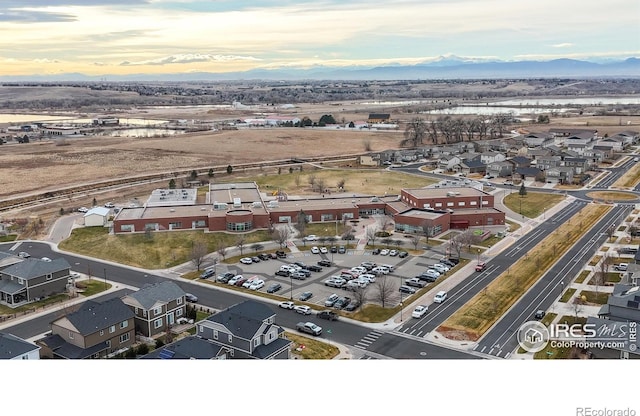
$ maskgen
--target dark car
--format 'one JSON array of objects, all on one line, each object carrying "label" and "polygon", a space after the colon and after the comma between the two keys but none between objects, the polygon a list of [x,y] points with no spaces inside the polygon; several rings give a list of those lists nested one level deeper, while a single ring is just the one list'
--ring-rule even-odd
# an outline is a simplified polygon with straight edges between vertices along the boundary
[{"label": "dark car", "polygon": [[190,293],[185,293],[185,297],[186,301],[192,303],[196,303],[198,300],[197,296],[194,295]]},{"label": "dark car", "polygon": [[261,261],[261,260],[258,256],[255,256],[251,257],[251,259],[253,263],[257,263]]},{"label": "dark car", "polygon": [[381,251],[381,249],[380,248],[376,248],[372,250],[372,254],[375,255],[379,255]]},{"label": "dark car", "polygon": [[399,289],[399,292],[406,294],[414,294],[416,293],[416,289],[412,287],[404,285],[401,285]]},{"label": "dark car", "polygon": [[242,277],[242,278],[236,281],[235,286],[242,287],[244,283],[248,280],[248,277]]},{"label": "dark car", "polygon": [[305,301],[309,300],[313,296],[312,292],[308,292],[308,291],[300,294],[299,299],[301,301]]},{"label": "dark car", "polygon": [[307,277],[307,275],[298,271],[290,274],[290,278],[300,280],[305,280]]},{"label": "dark car", "polygon": [[332,311],[326,310],[317,313],[317,317],[321,319],[325,319],[330,321],[334,321],[338,320],[338,314]]},{"label": "dark car", "polygon": [[214,276],[215,272],[215,270],[213,269],[208,269],[201,273],[200,278],[205,279]]},{"label": "dark car", "polygon": [[281,284],[277,283],[273,283],[275,284],[271,284],[267,289],[267,293],[274,293],[278,291],[282,288]]},{"label": "dark car", "polygon": [[308,270],[314,272],[318,272],[322,271],[322,267],[315,265],[309,265],[305,268]]},{"label": "dark car", "polygon": [[441,260],[440,263],[444,264],[452,268],[456,266],[456,264],[449,260],[445,259],[443,260]]},{"label": "dark car", "polygon": [[293,263],[301,268],[304,269],[306,268],[306,267],[305,263],[304,263],[300,261],[296,261],[296,262]]},{"label": "dark car", "polygon": [[277,258],[286,258],[287,256],[285,252],[283,251],[276,251],[276,254]]},{"label": "dark car", "polygon": [[332,253],[336,253],[338,252],[338,248],[335,246],[331,246],[330,251]]},{"label": "dark car", "polygon": [[258,258],[264,261],[268,260],[270,259],[270,255],[265,253],[262,253],[258,255]]},{"label": "dark car", "polygon": [[298,273],[304,274],[306,278],[311,276],[311,274],[310,270],[304,268],[299,270],[298,269]]},{"label": "dark car", "polygon": [[326,260],[321,260],[316,263],[320,266],[329,267],[332,265],[330,261]]},{"label": "dark car", "polygon": [[345,254],[346,252],[346,247],[344,246],[340,246],[338,249],[338,253],[341,254]]},{"label": "dark car", "polygon": [[355,301],[351,302],[347,305],[347,306],[342,309],[349,312],[351,312],[355,311],[360,305],[359,302]]},{"label": "dark car", "polygon": [[459,263],[460,260],[457,258],[448,258],[447,260],[450,262],[454,263],[454,265],[460,264]]},{"label": "dark car", "polygon": [[270,259],[277,259],[278,257],[276,253],[269,253],[268,255]]},{"label": "dark car", "polygon": [[539,310],[534,314],[534,318],[538,320],[539,320],[543,319],[545,315],[545,311],[543,310]]},{"label": "dark car", "polygon": [[228,283],[228,282],[231,278],[235,276],[235,274],[231,272],[227,272],[217,277],[216,281],[223,283]]},{"label": "dark car", "polygon": [[433,275],[421,274],[423,275],[415,276],[419,279],[428,283],[435,282],[437,279],[438,278]]},{"label": "dark car", "polygon": [[404,251],[400,251],[398,254],[399,259],[400,258],[404,258],[408,256],[408,252]]},{"label": "dark car", "polygon": [[342,309],[349,305],[349,304],[351,301],[352,300],[348,297],[340,297],[333,306],[337,309]]},{"label": "dark car", "polygon": [[286,277],[289,277],[290,273],[287,271],[283,270],[280,270],[276,271],[275,275]]}]

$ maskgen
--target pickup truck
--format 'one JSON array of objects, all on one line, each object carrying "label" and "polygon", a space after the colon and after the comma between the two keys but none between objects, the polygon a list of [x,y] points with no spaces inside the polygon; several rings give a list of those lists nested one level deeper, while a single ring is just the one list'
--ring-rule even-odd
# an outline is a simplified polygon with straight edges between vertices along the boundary
[{"label": "pickup truck", "polygon": [[318,336],[322,333],[322,328],[319,326],[311,322],[299,322],[296,326],[296,327],[298,331],[313,335]]},{"label": "pickup truck", "polygon": [[481,262],[476,265],[475,270],[476,272],[480,272],[484,270],[486,268],[486,264],[483,262]]}]

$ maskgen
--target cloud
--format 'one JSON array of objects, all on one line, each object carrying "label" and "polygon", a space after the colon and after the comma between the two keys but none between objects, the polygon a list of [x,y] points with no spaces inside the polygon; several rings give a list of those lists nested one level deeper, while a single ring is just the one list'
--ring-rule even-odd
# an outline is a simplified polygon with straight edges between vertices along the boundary
[{"label": "cloud", "polygon": [[41,58],[37,58],[37,59],[32,60],[37,63],[46,63],[44,64],[53,63],[60,63],[60,61],[56,59]]},{"label": "cloud", "polygon": [[125,61],[120,63],[121,66],[148,65],[162,65],[187,63],[204,62],[221,62],[244,61],[259,61],[260,59],[248,56],[224,55],[198,54],[177,54],[160,58],[135,62]]},{"label": "cloud", "polygon": [[120,5],[149,4],[150,0],[72,0],[3,0],[2,3],[4,8],[41,8],[48,7],[71,6],[99,6]]},{"label": "cloud", "polygon": [[25,10],[9,10],[11,11],[0,12],[0,22],[30,23],[49,22],[71,22],[77,20],[76,16],[69,14],[50,12],[45,12]]},{"label": "cloud", "polygon": [[555,44],[551,45],[552,47],[557,48],[565,48],[574,46],[574,44],[572,43],[558,43],[560,44]]}]

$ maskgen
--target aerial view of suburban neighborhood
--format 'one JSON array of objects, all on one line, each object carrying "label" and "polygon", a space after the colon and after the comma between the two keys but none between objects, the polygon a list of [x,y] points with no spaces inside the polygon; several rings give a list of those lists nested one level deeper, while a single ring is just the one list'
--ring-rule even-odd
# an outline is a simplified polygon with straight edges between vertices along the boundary
[{"label": "aerial view of suburban neighborhood", "polygon": [[[0,44],[0,360],[119,360],[297,360],[296,366],[319,360],[519,361],[640,359],[637,325],[640,321],[640,67],[637,17],[619,7],[572,2],[576,21],[607,14],[616,25],[582,38],[561,9],[523,21],[511,1],[498,22],[489,25],[475,13],[422,2],[372,2],[371,9],[330,1],[325,12],[302,2],[277,6],[246,2],[162,1],[33,1],[8,1],[7,13],[0,12],[0,28],[11,34],[12,45]],[[548,33],[527,36],[529,25],[548,28]],[[516,31],[501,26],[506,20],[521,22]],[[295,39],[277,40],[284,32],[296,33]]]}]

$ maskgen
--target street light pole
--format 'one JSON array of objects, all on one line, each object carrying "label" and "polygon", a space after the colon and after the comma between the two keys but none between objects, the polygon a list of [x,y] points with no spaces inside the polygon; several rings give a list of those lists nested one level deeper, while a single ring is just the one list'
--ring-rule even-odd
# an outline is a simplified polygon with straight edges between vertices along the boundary
[{"label": "street light pole", "polygon": [[105,288],[106,291],[107,285],[107,279],[106,268],[103,269],[104,274],[104,278]]},{"label": "street light pole", "polygon": [[401,323],[403,320],[403,314],[402,316],[403,310],[403,292],[400,292],[400,317]]},{"label": "street light pole", "polygon": [[291,272],[289,272],[290,282],[290,300],[292,301],[293,299],[292,294],[292,290],[293,286]]}]

